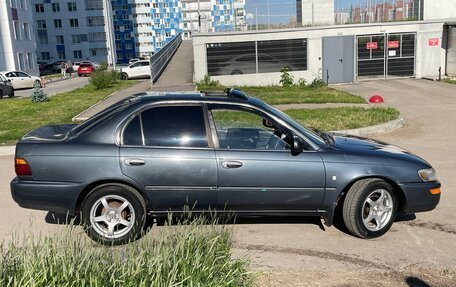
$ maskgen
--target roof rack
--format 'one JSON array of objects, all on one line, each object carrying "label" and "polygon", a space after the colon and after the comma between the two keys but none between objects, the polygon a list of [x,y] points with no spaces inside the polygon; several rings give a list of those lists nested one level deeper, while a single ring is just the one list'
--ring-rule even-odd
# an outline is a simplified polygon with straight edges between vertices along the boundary
[{"label": "roof rack", "polygon": [[232,88],[226,88],[224,92],[216,91],[201,91],[202,94],[207,97],[209,96],[212,97],[224,97],[235,98],[244,100],[248,100],[249,96],[244,92],[243,91]]}]

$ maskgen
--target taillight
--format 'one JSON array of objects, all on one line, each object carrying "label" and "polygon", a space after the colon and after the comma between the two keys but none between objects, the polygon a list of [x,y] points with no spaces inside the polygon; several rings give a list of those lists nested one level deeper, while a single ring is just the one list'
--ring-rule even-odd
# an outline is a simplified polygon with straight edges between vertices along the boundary
[{"label": "taillight", "polygon": [[19,176],[32,176],[32,172],[26,160],[22,158],[16,157],[15,160],[15,171],[18,177]]}]

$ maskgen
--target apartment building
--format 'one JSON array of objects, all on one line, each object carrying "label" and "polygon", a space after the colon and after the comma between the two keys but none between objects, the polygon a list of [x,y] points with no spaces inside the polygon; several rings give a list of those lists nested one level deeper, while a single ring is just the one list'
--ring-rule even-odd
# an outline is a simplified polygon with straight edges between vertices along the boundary
[{"label": "apartment building", "polygon": [[35,36],[33,32],[33,24],[32,11],[28,1],[24,0],[0,0],[0,71],[9,70],[21,70],[29,73],[33,75],[38,75],[38,68],[36,62],[36,57]]}]

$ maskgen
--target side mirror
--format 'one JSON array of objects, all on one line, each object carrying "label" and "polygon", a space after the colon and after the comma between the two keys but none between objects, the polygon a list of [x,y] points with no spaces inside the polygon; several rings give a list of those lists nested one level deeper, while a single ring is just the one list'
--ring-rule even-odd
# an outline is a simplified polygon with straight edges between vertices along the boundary
[{"label": "side mirror", "polygon": [[293,143],[291,151],[294,156],[299,154],[302,153],[304,144],[301,138],[294,136],[293,139]]}]

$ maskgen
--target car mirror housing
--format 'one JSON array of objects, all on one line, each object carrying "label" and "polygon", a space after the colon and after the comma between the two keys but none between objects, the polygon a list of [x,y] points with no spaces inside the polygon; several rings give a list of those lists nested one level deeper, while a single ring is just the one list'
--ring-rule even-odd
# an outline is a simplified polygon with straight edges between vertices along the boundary
[{"label": "car mirror housing", "polygon": [[294,136],[293,138],[293,142],[291,151],[294,156],[299,154],[302,153],[304,144],[303,143],[302,139],[297,136]]}]

